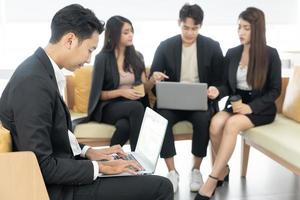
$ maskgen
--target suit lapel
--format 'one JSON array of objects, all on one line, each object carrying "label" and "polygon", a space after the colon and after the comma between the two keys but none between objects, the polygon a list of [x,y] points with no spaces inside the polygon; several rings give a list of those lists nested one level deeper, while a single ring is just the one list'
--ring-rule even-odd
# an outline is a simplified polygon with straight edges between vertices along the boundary
[{"label": "suit lapel", "polygon": [[59,92],[60,91],[57,91],[59,98],[63,106],[65,112],[68,125],[68,129],[72,131],[73,131],[72,128],[72,124],[70,114],[68,109],[65,103],[65,102]]},{"label": "suit lapel", "polygon": [[174,48],[174,52],[175,56],[174,54],[175,62],[174,60],[175,66],[175,71],[177,80],[175,81],[180,81],[181,72],[181,68],[182,46],[182,40],[180,34],[176,40],[176,42]]},{"label": "suit lapel", "polygon": [[111,68],[112,74],[113,84],[114,88],[118,88],[120,80],[120,78],[118,68],[117,61],[115,56],[114,53],[111,54],[112,58],[110,59],[111,65],[108,66]]},{"label": "suit lapel", "polygon": [[49,58],[45,52],[42,48],[38,48],[35,53],[35,54],[39,59],[43,65],[45,69],[49,75],[52,85],[52,87],[56,89],[57,94],[59,97],[64,109],[64,111],[66,114],[66,118],[68,125],[68,129],[71,130],[72,130],[72,126],[70,114],[68,109],[65,103],[60,94],[55,76],[53,67]]},{"label": "suit lapel", "polygon": [[202,35],[198,35],[197,40],[197,56],[198,72],[199,82],[207,82],[205,74],[204,64],[205,52],[204,44],[203,44],[204,42],[202,37],[200,36]]}]

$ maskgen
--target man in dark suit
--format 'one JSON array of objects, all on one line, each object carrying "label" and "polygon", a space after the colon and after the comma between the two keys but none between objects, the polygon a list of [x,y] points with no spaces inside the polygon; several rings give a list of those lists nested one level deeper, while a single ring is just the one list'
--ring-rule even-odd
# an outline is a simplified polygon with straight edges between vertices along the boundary
[{"label": "man in dark suit", "polygon": [[[53,18],[51,25],[51,36],[49,44],[43,49],[39,48],[17,68],[6,87],[0,99],[0,117],[4,126],[10,130],[13,138],[13,146],[15,151],[33,151],[37,157],[50,198],[54,200],[77,200],[102,199],[113,200],[122,199],[173,199],[172,187],[170,182],[165,178],[157,176],[136,176],[120,178],[97,178],[99,173],[112,174],[123,172],[135,173],[141,168],[136,162],[121,160],[112,160],[109,154],[113,153],[124,154],[121,148],[117,146],[100,151],[95,150],[87,146],[79,145],[71,130],[70,116],[59,89],[61,74],[60,69],[64,68],[72,71],[90,61],[91,54],[97,47],[99,36],[103,30],[103,24],[96,17],[92,11],[77,4],[73,4],[58,11]],[[100,162],[101,159],[106,159],[106,162]]]},{"label": "man in dark suit", "polygon": [[[167,39],[160,44],[157,49],[151,67],[151,76],[150,80],[163,80],[177,82],[202,82],[211,85],[219,85],[222,81],[222,73],[223,55],[218,42],[215,41],[198,33],[201,27],[203,19],[203,11],[197,4],[193,5],[185,4],[180,10],[178,23],[181,29],[181,34]],[[193,129],[192,152],[194,156],[194,164],[192,172],[190,188],[194,192],[198,191],[200,187],[203,183],[202,176],[199,169],[201,164],[202,158],[206,156],[206,151],[209,138],[209,125],[211,117],[218,108],[216,101],[208,100],[209,106],[208,111],[188,111],[176,110],[158,109],[158,112],[169,120],[166,134],[161,153],[161,157],[165,159],[169,172],[168,177],[173,184],[174,193],[176,192],[179,180],[179,176],[175,168],[174,157],[176,153],[174,142],[174,137],[172,131],[172,126],[179,121],[186,120],[190,121],[193,125]]]}]

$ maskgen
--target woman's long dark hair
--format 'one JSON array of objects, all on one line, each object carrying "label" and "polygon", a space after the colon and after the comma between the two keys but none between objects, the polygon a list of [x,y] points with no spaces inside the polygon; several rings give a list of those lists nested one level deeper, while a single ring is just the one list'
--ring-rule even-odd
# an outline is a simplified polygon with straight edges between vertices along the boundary
[{"label": "woman's long dark hair", "polygon": [[247,83],[253,87],[251,88],[259,90],[262,89],[267,79],[268,63],[266,39],[265,31],[266,33],[265,24],[265,17],[263,11],[253,7],[249,7],[239,15],[239,19],[242,19],[250,23],[251,27],[250,50],[249,54],[249,58],[247,78]]},{"label": "woman's long dark hair", "polygon": [[[114,51],[118,44],[120,40],[122,28],[125,23],[127,23],[131,25],[133,32],[134,30],[131,21],[121,16],[113,16],[107,21],[106,25],[104,43],[103,47],[101,51],[114,53]],[[137,72],[140,74],[144,69],[144,65],[141,54],[137,53],[137,52],[132,44],[131,46],[127,46],[125,50],[124,71],[129,71],[134,70],[132,71]]]}]

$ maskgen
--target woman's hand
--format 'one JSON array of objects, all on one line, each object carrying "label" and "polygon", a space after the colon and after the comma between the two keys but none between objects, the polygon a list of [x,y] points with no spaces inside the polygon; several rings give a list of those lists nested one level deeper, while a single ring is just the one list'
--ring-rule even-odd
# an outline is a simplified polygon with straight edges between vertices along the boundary
[{"label": "woman's hand", "polygon": [[169,77],[165,74],[161,72],[155,71],[157,72],[153,72],[152,76],[150,77],[150,81],[154,83],[154,85],[156,81],[161,81],[167,79],[169,79]]},{"label": "woman's hand", "polygon": [[208,98],[213,100],[214,99],[218,97],[219,95],[219,90],[214,86],[210,86],[207,91]]},{"label": "woman's hand", "polygon": [[251,107],[247,104],[241,103],[241,104],[235,107],[235,111],[234,113],[238,114],[242,114],[244,115],[253,113],[252,112],[252,111]]},{"label": "woman's hand", "polygon": [[143,97],[143,95],[141,94],[136,90],[129,88],[131,89],[121,89],[121,96],[127,99],[134,100],[135,100],[139,99]]},{"label": "woman's hand", "polygon": [[138,173],[136,172],[144,169],[135,161],[127,160],[110,160],[112,161],[101,162],[97,163],[99,164],[99,172],[105,174],[117,174],[125,172],[136,175]]}]

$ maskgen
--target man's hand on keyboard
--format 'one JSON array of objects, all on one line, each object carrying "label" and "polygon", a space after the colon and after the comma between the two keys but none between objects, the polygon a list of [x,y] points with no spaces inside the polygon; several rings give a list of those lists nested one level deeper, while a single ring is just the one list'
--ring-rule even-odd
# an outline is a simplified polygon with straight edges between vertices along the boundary
[{"label": "man's hand on keyboard", "polygon": [[86,157],[91,160],[104,160],[108,161],[109,160],[113,160],[115,159],[113,155],[117,155],[122,158],[126,156],[127,154],[125,153],[120,145],[115,145],[113,146],[108,148],[102,149],[97,149],[89,148],[86,153]]},{"label": "man's hand on keyboard", "polygon": [[116,154],[120,157],[122,158],[128,155],[126,154],[128,153],[125,153],[120,145],[116,145],[112,146],[108,148],[102,149],[103,153],[104,151],[106,155],[109,155]]},{"label": "man's hand on keyboard", "polygon": [[125,172],[136,175],[138,173],[136,172],[144,169],[135,161],[124,160],[120,159],[122,160],[112,160],[104,162],[99,162],[99,172],[105,174],[117,174]]}]

